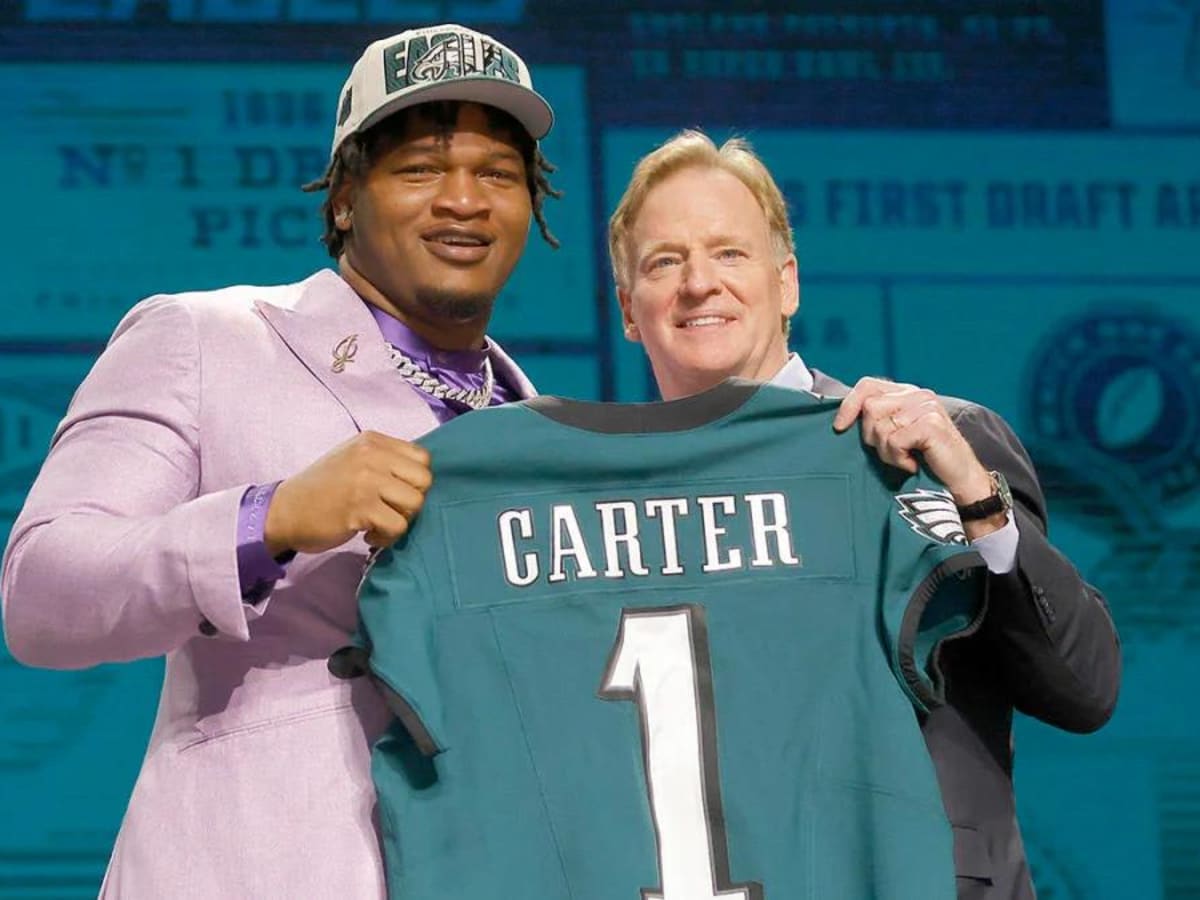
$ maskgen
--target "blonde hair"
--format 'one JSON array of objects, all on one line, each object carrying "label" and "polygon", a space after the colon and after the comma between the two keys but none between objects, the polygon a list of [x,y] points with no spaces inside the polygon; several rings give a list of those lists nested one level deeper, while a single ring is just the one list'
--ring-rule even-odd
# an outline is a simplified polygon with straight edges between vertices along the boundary
[{"label": "blonde hair", "polygon": [[668,177],[684,169],[693,167],[723,169],[738,178],[751,192],[766,216],[778,263],[782,264],[796,250],[783,194],[764,164],[744,138],[732,137],[719,147],[701,130],[689,129],[681,132],[644,157],[637,163],[628,186],[609,221],[608,240],[614,279],[619,288],[628,290],[630,266],[628,242],[634,225],[649,192]]}]

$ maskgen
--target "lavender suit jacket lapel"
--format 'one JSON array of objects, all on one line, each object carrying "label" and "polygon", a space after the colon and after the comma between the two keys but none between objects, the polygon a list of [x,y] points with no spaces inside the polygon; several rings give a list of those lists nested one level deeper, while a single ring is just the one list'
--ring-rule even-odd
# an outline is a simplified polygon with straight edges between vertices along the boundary
[{"label": "lavender suit jacket lapel", "polygon": [[344,407],[361,432],[369,430],[409,439],[437,427],[438,421],[427,403],[396,373],[377,324],[361,298],[335,273],[323,269],[300,284],[300,294],[289,307],[262,300],[255,301],[257,310],[302,363]]},{"label": "lavender suit jacket lapel", "polygon": [[489,339],[491,349],[489,355],[497,380],[501,381],[516,391],[520,399],[527,399],[536,396],[537,392],[533,385],[523,372],[497,342],[493,339]]}]

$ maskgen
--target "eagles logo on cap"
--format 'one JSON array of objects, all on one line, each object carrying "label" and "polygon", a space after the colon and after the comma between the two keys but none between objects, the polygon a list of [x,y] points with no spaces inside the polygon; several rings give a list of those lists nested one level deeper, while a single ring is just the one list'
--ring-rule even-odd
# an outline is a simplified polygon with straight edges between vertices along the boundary
[{"label": "eagles logo on cap", "polygon": [[494,107],[511,114],[536,141],[547,135],[553,123],[553,113],[547,101],[534,90],[528,67],[515,52],[489,36],[458,25],[446,24],[403,32],[370,44],[354,66],[340,96],[331,152],[334,156],[344,140],[395,113],[418,104],[437,101],[467,101]]}]

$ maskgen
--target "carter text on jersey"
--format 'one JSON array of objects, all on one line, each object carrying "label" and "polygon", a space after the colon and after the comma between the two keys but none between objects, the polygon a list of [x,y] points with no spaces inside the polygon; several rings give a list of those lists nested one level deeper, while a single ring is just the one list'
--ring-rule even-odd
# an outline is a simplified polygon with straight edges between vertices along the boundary
[{"label": "carter text on jersey", "polygon": [[[801,556],[794,550],[787,499],[781,492],[598,501],[580,509],[565,503],[548,505],[536,511],[532,506],[504,509],[496,518],[505,579],[514,587],[529,587],[542,579],[551,584],[573,580],[683,574],[689,565],[699,564],[701,573],[781,566],[802,566]],[[685,528],[698,509],[699,528]],[[732,537],[736,533],[746,534],[746,541]]]}]

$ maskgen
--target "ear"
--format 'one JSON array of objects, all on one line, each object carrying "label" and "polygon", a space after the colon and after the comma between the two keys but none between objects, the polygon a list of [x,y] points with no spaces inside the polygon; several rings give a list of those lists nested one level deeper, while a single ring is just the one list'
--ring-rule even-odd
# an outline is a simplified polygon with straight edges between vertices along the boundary
[{"label": "ear", "polygon": [[622,315],[623,328],[626,339],[636,343],[640,343],[640,333],[632,315],[632,303],[631,296],[628,290],[618,287],[617,296]]},{"label": "ear", "polygon": [[336,194],[330,200],[334,218],[334,225],[339,232],[346,232],[350,230],[353,222],[352,191],[352,185],[348,182],[340,186]]},{"label": "ear", "polygon": [[800,302],[800,290],[798,280],[798,263],[795,255],[789,255],[780,268],[779,275],[780,280],[781,314],[786,318],[790,318],[798,310]]}]

